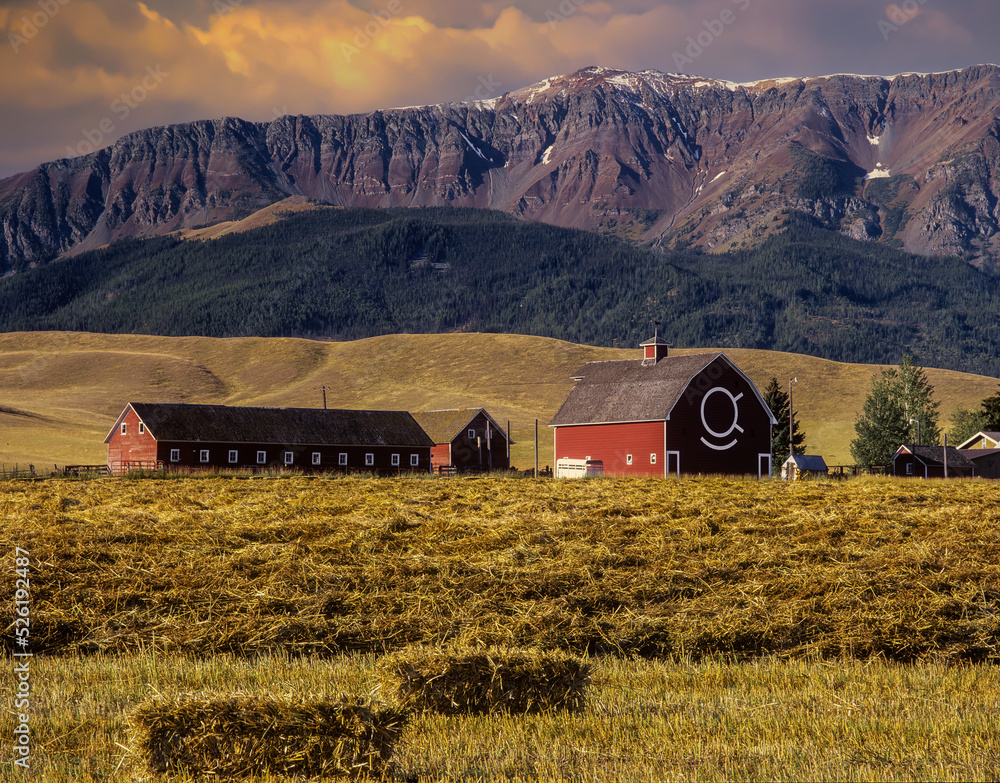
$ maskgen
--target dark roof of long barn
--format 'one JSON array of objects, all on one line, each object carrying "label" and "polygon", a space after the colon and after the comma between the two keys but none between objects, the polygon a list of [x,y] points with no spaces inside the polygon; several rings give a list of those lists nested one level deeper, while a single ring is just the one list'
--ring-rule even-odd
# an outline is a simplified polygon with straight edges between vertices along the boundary
[{"label": "dark roof of long barn", "polygon": [[551,421],[549,426],[665,420],[693,378],[720,356],[729,361],[723,353],[711,353],[667,356],[651,366],[644,366],[641,361],[612,361],[587,363],[575,376],[580,379]]},{"label": "dark roof of long barn", "polygon": [[433,446],[433,441],[408,412],[334,409],[245,407],[209,405],[143,403],[129,403],[131,407],[143,422],[152,436],[161,441],[183,441],[361,446]]}]

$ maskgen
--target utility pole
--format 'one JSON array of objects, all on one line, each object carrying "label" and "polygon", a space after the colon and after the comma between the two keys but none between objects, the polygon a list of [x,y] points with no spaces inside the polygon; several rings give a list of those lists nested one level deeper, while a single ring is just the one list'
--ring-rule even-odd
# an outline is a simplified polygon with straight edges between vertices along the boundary
[{"label": "utility pole", "polygon": [[536,479],[539,474],[538,437],[538,420],[536,417],[534,425],[534,453],[535,457],[534,476]]},{"label": "utility pole", "polygon": [[323,400],[323,407],[325,411],[327,408],[327,401],[326,394],[327,390],[332,390],[332,387],[324,385],[320,387],[314,387],[315,390],[322,390]]},{"label": "utility pole", "polygon": [[512,466],[511,467],[510,460],[510,420],[507,420],[506,425],[506,447],[507,469],[510,470]]},{"label": "utility pole", "polygon": [[794,428],[793,424],[794,420],[793,415],[793,403],[792,384],[797,382],[797,377],[793,377],[789,382],[789,455],[790,457],[794,456],[794,439],[793,432]]}]

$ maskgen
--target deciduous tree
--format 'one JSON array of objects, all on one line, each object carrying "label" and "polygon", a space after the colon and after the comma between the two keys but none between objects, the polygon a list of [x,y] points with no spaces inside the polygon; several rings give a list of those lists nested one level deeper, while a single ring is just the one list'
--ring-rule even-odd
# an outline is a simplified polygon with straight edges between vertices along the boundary
[{"label": "deciduous tree", "polygon": [[855,425],[857,436],[850,446],[852,455],[858,465],[868,467],[888,465],[899,446],[908,443],[937,444],[940,437],[938,422],[938,402],[933,399],[933,388],[928,381],[923,369],[914,364],[912,357],[904,356],[898,367],[883,370],[880,377],[873,378],[871,389]]},{"label": "deciduous tree", "polygon": [[956,446],[985,428],[985,414],[981,408],[968,409],[963,406],[959,405],[952,414],[950,418],[952,427],[949,433],[949,441]]}]

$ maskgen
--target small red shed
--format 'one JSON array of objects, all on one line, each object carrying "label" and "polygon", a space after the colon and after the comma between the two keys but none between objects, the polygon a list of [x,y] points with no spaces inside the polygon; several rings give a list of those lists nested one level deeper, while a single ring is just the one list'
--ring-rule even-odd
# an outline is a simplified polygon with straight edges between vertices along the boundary
[{"label": "small red shed", "polygon": [[413,412],[415,419],[435,443],[432,452],[432,469],[436,471],[451,468],[461,471],[509,470],[510,466],[510,442],[504,429],[484,408],[463,408],[457,409]]},{"label": "small red shed", "polygon": [[668,355],[668,345],[657,336],[643,344],[644,359],[636,361],[593,362],[584,366],[574,378],[577,383],[549,425],[554,428],[554,457],[557,467],[561,459],[603,461],[605,475],[666,477],[687,474],[771,475],[771,427],[777,422],[753,382],[723,353]]},{"label": "small red shed", "polygon": [[128,403],[106,438],[109,471],[118,474],[133,468],[200,469],[256,469],[284,467],[310,472],[329,471],[366,471],[385,474],[401,472],[429,472],[432,441],[408,412],[248,407],[211,405]]}]

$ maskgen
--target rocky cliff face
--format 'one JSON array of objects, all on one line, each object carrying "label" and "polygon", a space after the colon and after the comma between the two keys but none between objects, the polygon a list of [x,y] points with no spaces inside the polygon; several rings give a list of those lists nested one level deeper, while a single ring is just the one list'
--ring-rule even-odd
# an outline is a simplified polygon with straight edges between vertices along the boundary
[{"label": "rocky cliff face", "polygon": [[790,209],[810,213],[828,227],[861,239],[891,243],[915,252],[959,254],[978,264],[1000,259],[1000,67],[978,66],[954,72],[889,78],[849,76],[772,80],[742,84],[648,71],[632,73],[595,67],[548,80],[490,101],[388,110],[349,116],[287,116],[263,125],[230,118],[150,129],[125,136],[109,148],[84,157],[50,163],[0,182],[0,268],[7,271],[66,252],[96,247],[120,237],[152,235],[239,217],[293,194],[344,207],[444,205],[486,207],[564,226],[608,231],[661,246],[690,245],[717,250],[754,242],[776,228]]}]

